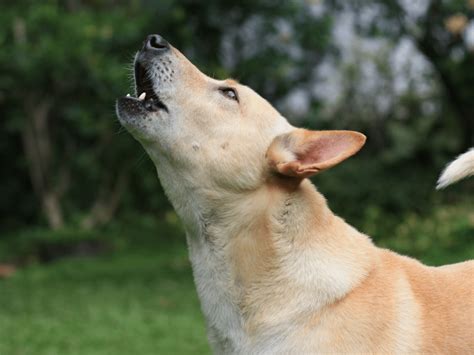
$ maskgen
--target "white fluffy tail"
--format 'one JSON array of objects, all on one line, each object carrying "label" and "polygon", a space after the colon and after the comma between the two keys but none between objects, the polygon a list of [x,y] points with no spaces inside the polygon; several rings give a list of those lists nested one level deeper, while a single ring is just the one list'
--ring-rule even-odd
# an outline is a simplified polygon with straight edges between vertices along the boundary
[{"label": "white fluffy tail", "polygon": [[466,177],[474,175],[474,148],[472,148],[465,153],[459,156],[445,168],[438,180],[436,188],[440,189],[445,187]]}]

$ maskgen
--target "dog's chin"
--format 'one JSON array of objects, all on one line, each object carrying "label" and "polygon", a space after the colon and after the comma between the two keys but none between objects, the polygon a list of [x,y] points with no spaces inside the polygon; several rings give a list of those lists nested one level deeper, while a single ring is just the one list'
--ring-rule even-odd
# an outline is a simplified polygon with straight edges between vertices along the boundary
[{"label": "dog's chin", "polygon": [[157,114],[168,113],[168,109],[164,103],[160,100],[156,94],[150,95],[146,95],[149,96],[145,98],[145,91],[137,98],[129,95],[122,97],[117,100],[117,113],[129,116],[139,116],[143,117],[148,116],[152,116],[153,114]]},{"label": "dog's chin", "polygon": [[128,97],[122,97],[116,100],[116,111],[120,121],[122,123],[132,120],[138,119],[140,117],[146,118],[147,113],[142,103],[134,98],[126,96]]},{"label": "dog's chin", "polygon": [[169,113],[168,108],[161,100],[158,95],[153,89],[150,80],[137,80],[136,85],[136,91],[141,93],[137,98],[128,94],[123,97],[118,98],[116,104],[116,110],[119,120],[123,126],[132,133],[137,131],[145,130],[148,124],[157,117],[165,115]]},{"label": "dog's chin", "polygon": [[148,141],[153,138],[151,134],[150,123],[155,119],[156,113],[147,112],[140,106],[135,104],[127,98],[121,98],[117,100],[116,109],[117,116],[122,126],[136,139],[140,141]]}]

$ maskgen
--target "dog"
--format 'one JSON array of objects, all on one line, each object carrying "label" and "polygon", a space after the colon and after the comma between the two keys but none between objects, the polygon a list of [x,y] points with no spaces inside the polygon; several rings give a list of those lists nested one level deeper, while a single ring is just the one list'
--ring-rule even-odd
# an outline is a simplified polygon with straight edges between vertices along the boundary
[{"label": "dog", "polygon": [[332,213],[325,199],[307,178],[341,163],[361,149],[367,139],[363,134],[352,131],[312,131],[293,127],[272,105],[248,87],[233,80],[215,80],[200,72],[186,57],[159,35],[149,35],[134,60],[136,97],[128,95],[117,100],[117,113],[120,122],[142,145],[156,166],[158,176],[171,203],[184,224],[195,283],[206,321],[208,338],[213,351],[218,354],[326,354],[333,353],[368,354],[392,353],[405,354],[473,354],[474,348],[474,262],[466,262],[440,267],[428,267],[415,260],[375,246],[369,238]]}]

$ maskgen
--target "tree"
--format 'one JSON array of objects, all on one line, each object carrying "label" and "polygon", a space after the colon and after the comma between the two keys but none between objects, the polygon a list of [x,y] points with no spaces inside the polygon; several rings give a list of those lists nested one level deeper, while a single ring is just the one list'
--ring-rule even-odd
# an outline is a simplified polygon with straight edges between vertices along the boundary
[{"label": "tree", "polygon": [[129,175],[127,165],[131,155],[126,153],[128,142],[120,142],[112,154],[109,148],[117,128],[113,114],[113,96],[124,90],[122,53],[130,53],[140,34],[140,18],[143,26],[144,17],[139,17],[134,25],[127,25],[125,21],[134,8],[118,8],[108,12],[96,12],[87,6],[70,8],[72,1],[61,7],[54,0],[38,3],[10,4],[2,8],[2,51],[0,58],[4,72],[0,81],[0,89],[4,96],[1,109],[11,142],[11,150],[22,148],[18,162],[11,159],[6,163],[14,168],[8,170],[28,174],[32,189],[25,185],[16,197],[17,204],[34,205],[38,203],[49,226],[54,229],[61,228],[67,220],[79,212],[83,225],[89,227],[106,222],[117,209],[119,199]]},{"label": "tree", "polygon": [[[467,31],[474,32],[474,3],[469,0],[441,1],[437,0],[430,0],[418,3],[419,6],[397,0],[388,1],[374,0],[362,0],[350,3],[337,1],[332,2],[336,9],[340,10],[348,7],[358,15],[358,29],[364,36],[391,38],[393,42],[405,37],[411,38],[419,50],[432,65],[444,93],[444,102],[447,110],[457,120],[458,130],[460,137],[460,151],[474,145],[474,93],[472,89],[474,85],[474,74],[471,69],[474,65],[474,44],[467,40]],[[365,14],[368,8],[375,9],[375,15],[368,20]],[[448,114],[444,119],[450,119]]]}]

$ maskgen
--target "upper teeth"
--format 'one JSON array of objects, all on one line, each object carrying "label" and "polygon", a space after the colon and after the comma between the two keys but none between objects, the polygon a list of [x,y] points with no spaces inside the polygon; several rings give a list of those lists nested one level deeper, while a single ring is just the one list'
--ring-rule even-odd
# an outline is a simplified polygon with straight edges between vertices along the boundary
[{"label": "upper teeth", "polygon": [[146,92],[142,92],[138,98],[141,102],[142,101],[144,100],[146,96]]}]

